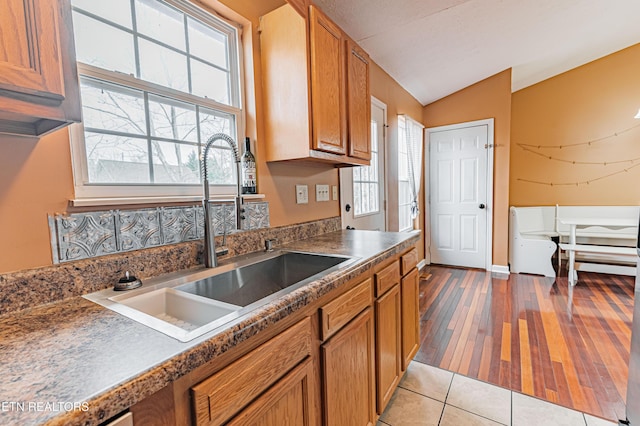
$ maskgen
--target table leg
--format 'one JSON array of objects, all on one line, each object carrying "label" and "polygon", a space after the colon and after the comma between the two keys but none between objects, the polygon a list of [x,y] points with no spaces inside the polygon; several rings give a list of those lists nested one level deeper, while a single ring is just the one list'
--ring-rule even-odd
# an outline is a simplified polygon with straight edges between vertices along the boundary
[{"label": "table leg", "polygon": [[568,278],[569,284],[574,287],[577,281],[577,272],[574,270],[575,266],[575,251],[573,250],[569,250],[569,257],[568,274]]}]

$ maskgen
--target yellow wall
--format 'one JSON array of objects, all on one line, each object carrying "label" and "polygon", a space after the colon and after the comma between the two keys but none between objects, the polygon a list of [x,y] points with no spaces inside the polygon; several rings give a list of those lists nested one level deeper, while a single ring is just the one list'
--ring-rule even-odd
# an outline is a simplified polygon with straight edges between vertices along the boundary
[{"label": "yellow wall", "polygon": [[424,107],[423,114],[423,122],[428,127],[434,127],[490,118],[494,118],[494,134],[496,147],[494,153],[494,183],[493,252],[493,265],[507,266],[508,259],[509,154],[510,146],[511,102],[511,69],[502,72]]},{"label": "yellow wall", "polygon": [[[568,205],[640,205],[640,120],[632,118],[640,107],[640,43],[514,93],[512,98],[511,167],[510,202],[516,206],[561,204]],[[583,165],[556,161],[525,150],[519,144],[529,144],[534,152],[570,161],[598,163],[637,159],[634,163]],[[560,185],[558,184],[590,181],[626,169],[630,171],[586,184]],[[590,145],[582,143],[616,134],[620,134]],[[575,147],[544,148],[568,144],[583,144]],[[550,183],[554,186],[525,182],[523,179]],[[622,131],[638,125],[627,133]]]},{"label": "yellow wall", "polygon": [[[387,133],[386,144],[387,160],[386,164],[387,172],[387,219],[390,231],[398,231],[398,168],[397,145],[398,124],[397,115],[405,114],[418,121],[422,121],[422,105],[383,70],[376,64],[372,62],[370,71],[371,89],[371,95],[387,105]],[[417,245],[421,259],[424,259],[424,233]],[[422,211],[417,223],[422,225]],[[422,191],[420,197],[424,200],[424,192]]]}]

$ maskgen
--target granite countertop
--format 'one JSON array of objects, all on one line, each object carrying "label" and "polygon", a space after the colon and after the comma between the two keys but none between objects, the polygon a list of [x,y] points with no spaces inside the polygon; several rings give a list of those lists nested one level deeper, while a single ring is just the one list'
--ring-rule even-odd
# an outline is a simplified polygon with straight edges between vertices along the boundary
[{"label": "granite countertop", "polygon": [[354,256],[360,259],[345,268],[329,274],[247,314],[227,327],[215,330],[185,344],[80,297],[73,298],[32,308],[0,317],[0,424],[28,425],[33,424],[67,425],[72,424],[98,424],[161,389],[169,383],[263,330],[388,258],[406,250],[417,242],[419,232],[397,233],[352,230],[329,233],[281,246],[285,249]]}]

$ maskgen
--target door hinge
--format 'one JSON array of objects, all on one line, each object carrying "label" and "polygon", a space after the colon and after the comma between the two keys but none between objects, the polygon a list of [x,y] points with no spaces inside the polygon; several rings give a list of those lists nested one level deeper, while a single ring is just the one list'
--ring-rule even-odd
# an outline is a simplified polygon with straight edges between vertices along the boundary
[{"label": "door hinge", "polygon": [[484,147],[486,149],[490,148],[494,148],[495,145],[493,144],[485,144]]}]

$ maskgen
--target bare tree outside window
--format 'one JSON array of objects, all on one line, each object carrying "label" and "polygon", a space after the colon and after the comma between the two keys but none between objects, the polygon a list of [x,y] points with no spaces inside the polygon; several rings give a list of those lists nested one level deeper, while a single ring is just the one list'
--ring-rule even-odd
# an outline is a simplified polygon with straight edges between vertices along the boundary
[{"label": "bare tree outside window", "polygon": [[[113,0],[107,8],[100,2],[85,0],[72,0],[76,36],[83,106],[84,148],[88,185],[199,185],[202,181],[199,164],[202,147],[208,137],[216,133],[225,133],[237,139],[236,131],[239,113],[237,32],[234,27],[179,0],[166,1],[156,0]],[[208,158],[209,181],[215,185],[234,185],[236,171],[232,151],[221,143]]]}]

